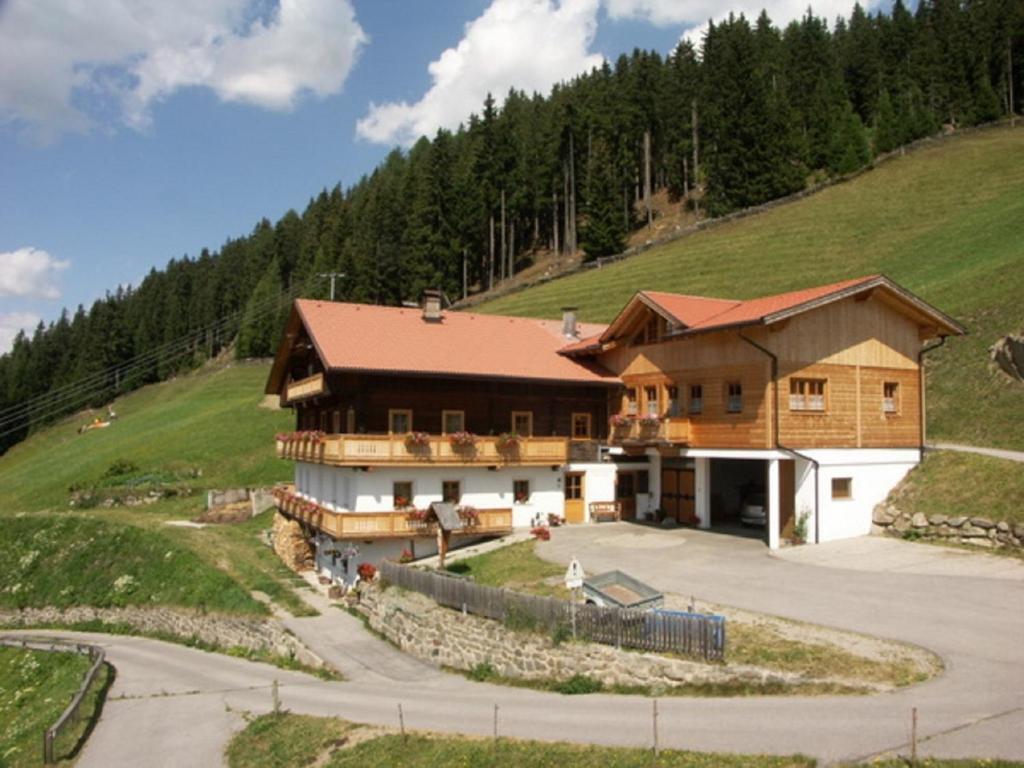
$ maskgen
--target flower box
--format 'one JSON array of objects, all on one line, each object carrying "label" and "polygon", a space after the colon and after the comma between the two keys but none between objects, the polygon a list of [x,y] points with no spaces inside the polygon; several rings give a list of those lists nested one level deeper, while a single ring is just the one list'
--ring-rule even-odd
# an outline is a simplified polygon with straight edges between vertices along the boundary
[{"label": "flower box", "polygon": [[456,449],[461,449],[465,450],[474,448],[477,441],[476,435],[467,431],[458,431],[448,435],[449,442],[452,447]]},{"label": "flower box", "polygon": [[430,435],[425,432],[410,432],[405,437],[405,446],[411,450],[415,450],[428,448],[430,444]]},{"label": "flower box", "polygon": [[498,436],[496,440],[496,446],[499,451],[508,452],[518,450],[523,439],[516,433],[511,432],[509,433],[503,433]]}]

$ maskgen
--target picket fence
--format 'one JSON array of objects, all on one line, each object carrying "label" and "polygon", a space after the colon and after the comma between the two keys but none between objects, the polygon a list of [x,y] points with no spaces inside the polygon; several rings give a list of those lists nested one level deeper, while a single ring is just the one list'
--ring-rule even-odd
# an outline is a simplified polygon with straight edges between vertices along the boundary
[{"label": "picket fence", "polygon": [[383,562],[379,573],[385,582],[422,594],[442,605],[503,623],[512,629],[535,629],[588,641],[628,648],[684,654],[712,661],[721,661],[725,655],[726,630],[724,617],[694,613],[626,609],[575,603],[554,598],[524,594],[501,588],[480,585],[464,578],[435,571],[423,570],[390,562]]}]

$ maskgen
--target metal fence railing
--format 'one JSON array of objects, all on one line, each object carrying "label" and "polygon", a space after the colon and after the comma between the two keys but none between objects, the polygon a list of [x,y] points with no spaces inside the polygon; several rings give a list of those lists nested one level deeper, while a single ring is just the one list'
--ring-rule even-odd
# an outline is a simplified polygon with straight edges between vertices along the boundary
[{"label": "metal fence railing", "polygon": [[616,646],[661,652],[675,652],[714,661],[724,660],[726,640],[724,617],[700,614],[627,609],[575,603],[554,598],[535,596],[477,584],[469,580],[384,561],[380,567],[381,578],[388,583],[423,594],[442,605],[505,623],[509,627],[557,632],[564,631],[579,639]]},{"label": "metal fence railing", "polygon": [[89,690],[94,683],[105,660],[105,652],[101,647],[55,639],[11,636],[0,637],[0,645],[31,650],[59,652],[70,652],[89,656],[91,663],[81,685],[69,704],[55,722],[44,731],[43,742],[43,762],[48,765],[56,763],[55,744],[57,740],[66,729],[78,723],[82,704]]}]

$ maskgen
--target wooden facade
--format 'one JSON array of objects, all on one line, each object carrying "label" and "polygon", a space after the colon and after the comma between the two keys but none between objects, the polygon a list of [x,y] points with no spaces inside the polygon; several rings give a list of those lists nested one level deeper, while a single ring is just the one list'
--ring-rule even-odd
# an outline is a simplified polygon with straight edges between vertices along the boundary
[{"label": "wooden facade", "polygon": [[645,307],[634,315],[631,326],[597,358],[601,364],[621,377],[625,386],[619,401],[611,404],[610,411],[638,419],[656,414],[674,430],[647,425],[647,440],[640,433],[645,427],[625,425],[612,431],[611,441],[622,445],[670,443],[696,448],[765,449],[780,445],[813,448],[917,447],[921,442],[921,376],[917,356],[924,331],[919,318],[905,312],[889,298],[873,295],[846,298],[805,312],[778,323],[679,336],[664,335],[649,343],[655,333],[654,312]]}]

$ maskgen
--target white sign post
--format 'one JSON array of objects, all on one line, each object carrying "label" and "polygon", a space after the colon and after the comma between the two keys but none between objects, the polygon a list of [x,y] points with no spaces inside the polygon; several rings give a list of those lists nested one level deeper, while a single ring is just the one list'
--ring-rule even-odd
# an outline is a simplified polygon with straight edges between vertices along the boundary
[{"label": "white sign post", "polygon": [[579,592],[582,588],[585,575],[582,567],[575,555],[570,561],[565,576],[565,584],[572,594],[572,598],[570,601],[570,608],[573,640],[576,640],[576,605],[579,599]]}]

